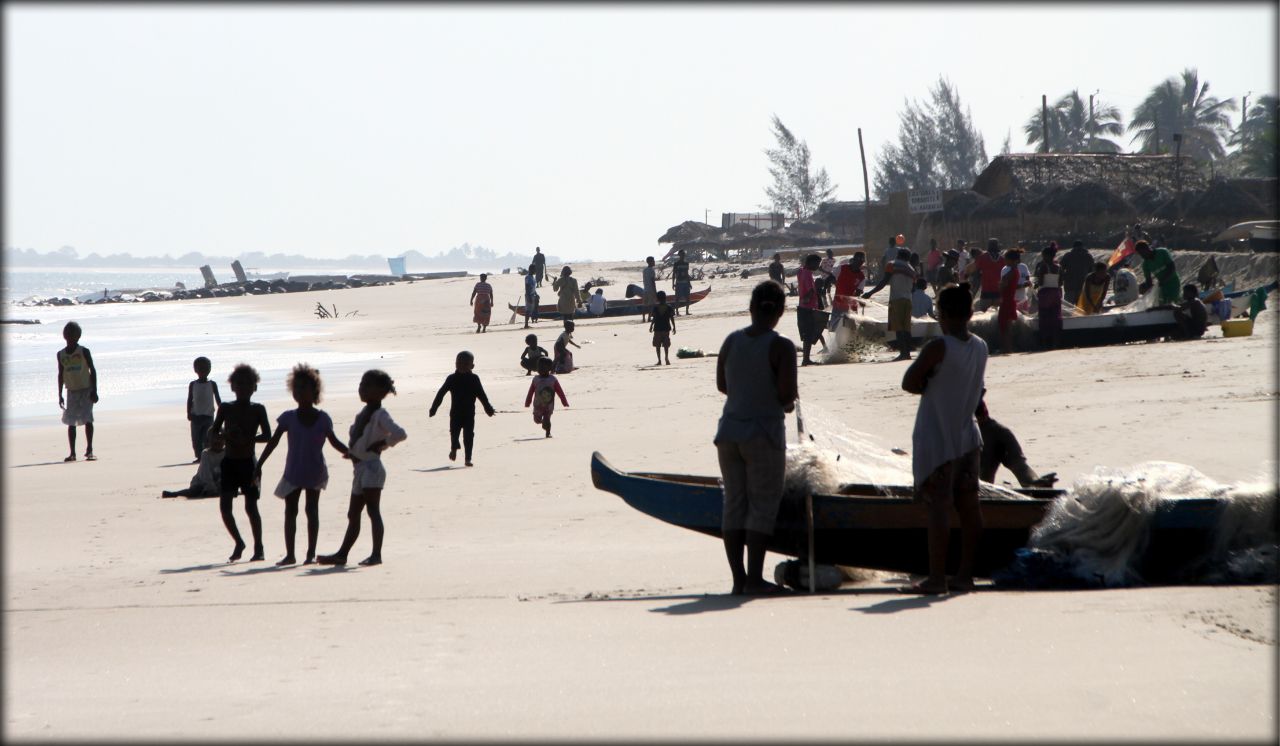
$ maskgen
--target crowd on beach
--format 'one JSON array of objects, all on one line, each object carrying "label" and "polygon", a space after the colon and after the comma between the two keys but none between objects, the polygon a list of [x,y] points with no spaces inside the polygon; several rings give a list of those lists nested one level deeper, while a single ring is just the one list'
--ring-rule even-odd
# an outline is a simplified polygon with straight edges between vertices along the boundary
[{"label": "crowd on beach", "polygon": [[[901,234],[889,239],[876,285],[866,289],[866,254],[859,250],[837,268],[833,252],[807,254],[796,274],[797,324],[801,348],[776,331],[790,288],[779,256],[768,266],[769,278],[752,288],[749,326],[727,335],[717,355],[716,386],[727,397],[714,439],[724,485],[723,540],[736,594],[780,593],[780,588],[762,579],[764,555],[782,497],[786,457],[784,419],[798,400],[797,367],[812,364],[811,347],[847,313],[865,310],[865,302],[888,285],[889,330],[895,333],[900,360],[912,359],[910,320],[921,316],[936,319],[944,333],[926,342],[903,375],[902,389],[921,397],[912,438],[915,495],[928,509],[929,576],[903,589],[916,594],[971,589],[973,561],[983,522],[977,499],[979,479],[991,481],[1002,464],[1025,486],[1051,486],[1056,475],[1039,476],[1028,465],[1014,434],[990,417],[983,397],[988,345],[968,328],[973,312],[997,307],[1004,351],[1012,350],[1006,330],[1018,313],[1039,312],[1042,341],[1052,347],[1065,301],[1082,314],[1100,313],[1109,289],[1121,305],[1157,284],[1160,304],[1181,300],[1179,322],[1189,337],[1203,334],[1207,317],[1194,285],[1182,286],[1168,248],[1150,243],[1136,225],[1109,263],[1097,262],[1079,242],[1059,261],[1056,243],[1043,248],[1034,272],[1023,262],[1025,244],[1002,252],[999,240],[989,239],[985,253],[967,249],[964,241],[943,253],[934,242],[924,259],[907,247]],[[302,564],[345,564],[368,515],[373,551],[360,565],[381,564],[384,529],[379,502],[388,477],[381,454],[408,437],[382,404],[397,388],[384,370],[366,370],[356,391],[363,405],[341,440],[331,417],[319,408],[323,385],[318,371],[303,362],[293,368],[285,382],[297,406],[276,417],[274,432],[265,406],[252,400],[261,379],[251,365],[237,364],[226,379],[234,398],[225,402],[211,376],[211,360],[195,358],[186,406],[197,472],[187,489],[163,492],[164,497],[219,497],[222,522],[233,542],[232,563],[249,548],[234,519],[234,500],[242,495],[253,542],[252,561],[265,559],[258,502],[263,466],[287,434],[285,470],[273,493],[284,501],[285,565],[296,564],[295,533],[300,503],[307,519],[307,545]],[[574,371],[574,314],[581,308],[598,317],[606,308],[602,293],[581,291],[569,265],[551,282],[563,328],[550,354],[529,333],[518,364],[531,379],[524,403],[549,439],[556,400],[570,406],[557,376]],[[94,460],[92,407],[98,401],[96,368],[75,321],[64,326],[65,348],[57,352],[59,401],[71,451],[66,461],[76,460],[76,427],[85,427],[86,460]],[[475,355],[464,350],[435,396],[428,414],[433,418],[449,393],[450,461],[462,450],[465,466],[472,467],[477,402],[489,418],[496,414],[475,371]],[[650,331],[658,365],[670,365],[669,349],[681,303],[689,316],[691,283],[688,261],[680,250],[671,269],[675,304],[658,288],[655,258],[647,257],[641,273],[639,312]],[[328,485],[325,444],[353,464],[346,530],[337,552],[317,555],[319,495]],[[539,322],[539,292],[547,273],[540,247],[524,276],[525,328]],[[494,290],[483,273],[468,297],[477,333],[486,333],[494,303]],[[944,568],[952,507],[961,518],[962,549],[957,573],[948,580]],[[1143,283],[1124,266],[1132,253],[1142,258]]]}]

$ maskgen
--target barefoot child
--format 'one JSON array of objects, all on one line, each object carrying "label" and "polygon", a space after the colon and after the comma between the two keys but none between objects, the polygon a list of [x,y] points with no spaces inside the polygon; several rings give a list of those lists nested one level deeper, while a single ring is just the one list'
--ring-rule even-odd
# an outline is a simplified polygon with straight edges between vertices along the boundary
[{"label": "barefoot child", "polygon": [[[939,297],[939,322],[944,335],[930,340],[906,372],[901,385],[907,392],[921,395],[913,432],[913,470],[916,498],[928,506],[928,577],[901,590],[912,593],[937,594],[973,588],[973,567],[983,523],[978,497],[982,437],[974,415],[984,390],[984,377],[988,354],[986,343],[967,329],[972,312],[971,295],[966,284],[944,289]],[[953,505],[961,520],[962,542],[958,571],[949,586],[945,572],[950,516]]]},{"label": "barefoot child", "polygon": [[201,452],[200,465],[188,488],[175,491],[162,491],[162,498],[180,497],[194,498],[213,497],[220,495],[221,463],[225,453],[225,443],[221,433],[210,433],[208,437],[208,446]]},{"label": "barefoot child", "polygon": [[674,320],[674,309],[666,303],[666,291],[657,291],[657,303],[651,311],[650,331],[653,335],[653,344],[657,358],[656,366],[662,364],[662,356],[666,354],[666,364],[670,365],[669,356],[670,336],[676,332],[676,324]]},{"label": "barefoot child", "polygon": [[305,490],[308,545],[304,564],[311,564],[315,557],[319,523],[318,502],[320,491],[327,487],[328,473],[323,451],[326,440],[344,456],[349,449],[335,437],[330,416],[314,406],[320,402],[322,386],[318,371],[304,363],[294,366],[287,379],[287,385],[299,407],[284,412],[277,419],[277,429],[258,460],[255,473],[260,483],[262,466],[287,432],[288,438],[288,452],[283,475],[274,492],[276,496],[285,500],[285,534],[286,554],[276,566],[295,564],[295,536],[300,494]]},{"label": "barefoot child", "polygon": [[[724,486],[722,530],[726,555],[732,572],[732,595],[778,593],[779,587],[764,580],[762,575],[767,543],[772,535],[783,492],[785,465],[785,413],[793,410],[797,395],[796,346],[774,330],[784,311],[785,295],[781,285],[767,280],[754,287],[750,303],[751,325],[730,334],[721,346],[717,362],[716,384],[719,391],[727,396],[714,440]],[[743,565],[744,545],[747,553],[747,565]]]},{"label": "barefoot child", "polygon": [[533,422],[542,424],[546,437],[551,438],[551,419],[554,409],[555,398],[557,394],[565,407],[569,405],[556,377],[551,374],[552,366],[550,359],[543,358],[538,361],[538,375],[533,378],[525,402],[526,408],[533,402]]},{"label": "barefoot child", "polygon": [[448,376],[437,393],[429,411],[429,417],[434,417],[447,391],[451,394],[450,424],[450,446],[449,459],[454,461],[460,447],[459,433],[462,437],[466,467],[471,467],[474,441],[475,401],[479,399],[487,416],[492,417],[496,413],[487,398],[479,377],[472,372],[474,368],[474,355],[468,351],[461,351],[456,357],[455,372]]},{"label": "barefoot child", "polygon": [[548,358],[548,352],[537,344],[537,338],[535,334],[530,334],[525,337],[526,347],[522,352],[520,360],[520,366],[526,370],[526,376],[530,375],[537,370],[537,363],[539,359]]},{"label": "barefoot child", "polygon": [[562,374],[569,373],[576,369],[573,359],[573,353],[567,348],[571,345],[580,349],[581,346],[574,342],[572,336],[575,326],[573,321],[566,319],[564,323],[564,330],[559,336],[553,346],[554,358],[554,369],[556,373]]},{"label": "barefoot child", "polygon": [[245,511],[249,519],[255,549],[250,561],[264,560],[260,516],[257,504],[260,492],[255,472],[255,442],[269,442],[271,430],[265,406],[250,401],[260,379],[255,369],[243,363],[236,366],[227,380],[236,398],[231,402],[225,402],[219,407],[211,431],[223,434],[226,444],[226,453],[222,461],[220,509],[224,525],[235,541],[234,549],[228,561],[239,561],[246,546],[238,530],[232,510],[234,499],[239,491],[245,496]]},{"label": "barefoot child", "polygon": [[[86,444],[85,460],[96,460],[93,450],[93,435],[94,431],[92,408],[98,401],[96,369],[89,350],[78,344],[83,331],[77,322],[71,321],[64,326],[63,335],[67,347],[57,352],[56,357],[58,369],[58,396],[59,406],[63,411],[62,422],[68,426],[68,438],[70,453],[63,461],[75,462],[76,426],[84,425]],[[67,390],[65,400],[63,393],[64,385]]]},{"label": "barefoot child", "polygon": [[187,418],[190,423],[192,448],[198,463],[205,446],[205,442],[218,407],[222,402],[215,382],[208,379],[211,369],[211,360],[202,356],[195,359],[193,365],[197,378],[189,383],[187,401]]},{"label": "barefoot child", "polygon": [[381,551],[384,534],[384,528],[380,510],[380,498],[387,477],[380,456],[382,451],[405,440],[407,433],[394,422],[382,403],[387,395],[396,393],[393,380],[383,370],[371,369],[364,374],[358,388],[359,397],[366,405],[357,416],[349,431],[349,456],[355,464],[351,497],[347,514],[348,526],[340,549],[335,554],[318,556],[317,561],[321,564],[346,565],[348,554],[360,534],[361,510],[367,510],[371,526],[373,547],[371,555],[358,564],[366,566],[381,564]]}]

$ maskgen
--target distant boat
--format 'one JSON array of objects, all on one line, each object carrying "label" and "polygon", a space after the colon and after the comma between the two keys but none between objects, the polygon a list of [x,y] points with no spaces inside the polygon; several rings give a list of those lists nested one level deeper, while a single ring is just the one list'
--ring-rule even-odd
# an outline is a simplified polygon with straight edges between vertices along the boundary
[{"label": "distant boat", "polygon": [[[591,314],[584,308],[577,309],[573,318],[586,319],[604,317],[611,317],[640,314],[646,310],[641,297],[621,300],[607,300],[605,312],[599,316]],[[538,316],[543,319],[559,318],[560,314],[556,304],[543,304],[538,306]],[[708,287],[699,291],[691,292],[689,298],[689,303],[696,303],[705,298],[710,292],[712,288]],[[525,306],[521,305],[508,304],[508,308],[514,313],[521,316],[525,315]],[[668,303],[675,307],[674,295],[668,294]]]},{"label": "distant boat", "polygon": [[1263,220],[1259,221],[1250,221],[1234,225],[1223,231],[1213,238],[1213,242],[1234,241],[1248,238],[1251,249],[1260,252],[1275,252],[1280,251],[1280,221],[1274,220]]}]

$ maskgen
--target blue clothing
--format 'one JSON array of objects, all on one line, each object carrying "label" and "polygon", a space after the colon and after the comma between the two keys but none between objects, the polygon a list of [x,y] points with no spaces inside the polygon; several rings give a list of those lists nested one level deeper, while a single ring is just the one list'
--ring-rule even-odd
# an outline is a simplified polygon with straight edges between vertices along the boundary
[{"label": "blue clothing", "polygon": [[286,411],[279,416],[277,422],[279,428],[286,431],[288,440],[288,451],[283,478],[296,488],[313,489],[322,488],[328,481],[327,467],[323,453],[323,446],[333,428],[332,420],[324,411],[316,410],[316,421],[309,427],[302,425],[296,409]]}]

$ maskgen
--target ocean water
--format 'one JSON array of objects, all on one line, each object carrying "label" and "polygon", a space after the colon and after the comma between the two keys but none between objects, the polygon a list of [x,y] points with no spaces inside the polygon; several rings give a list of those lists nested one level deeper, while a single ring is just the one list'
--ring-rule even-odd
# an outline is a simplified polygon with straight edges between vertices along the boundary
[{"label": "ocean water", "polygon": [[[326,347],[324,329],[311,328],[295,319],[280,319],[238,309],[238,297],[212,300],[49,307],[7,308],[7,312],[19,318],[39,319],[41,324],[3,324],[3,399],[5,428],[58,423],[55,353],[65,345],[61,331],[66,321],[75,320],[83,327],[82,343],[92,352],[99,379],[99,400],[94,413],[138,407],[173,406],[176,417],[185,417],[186,385],[194,376],[191,364],[196,356],[208,356],[213,364],[212,378],[222,384],[234,365],[244,361],[256,367],[262,379],[260,390],[271,390],[297,362],[306,361],[322,370],[327,386],[342,385],[346,378],[358,379],[363,368],[374,363],[388,365],[392,354],[336,351]],[[225,397],[231,394],[225,383],[219,387]]]}]

